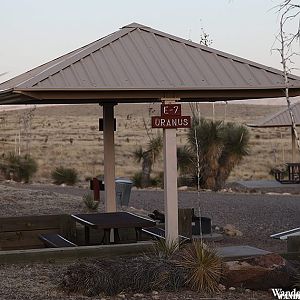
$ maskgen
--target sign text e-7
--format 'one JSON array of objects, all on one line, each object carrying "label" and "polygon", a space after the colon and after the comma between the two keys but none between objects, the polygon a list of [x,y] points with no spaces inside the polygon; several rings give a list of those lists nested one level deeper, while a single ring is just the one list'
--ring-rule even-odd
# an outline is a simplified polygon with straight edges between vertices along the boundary
[{"label": "sign text e-7", "polygon": [[172,116],[181,116],[181,105],[179,104],[162,104],[161,107],[161,116],[165,117]]}]

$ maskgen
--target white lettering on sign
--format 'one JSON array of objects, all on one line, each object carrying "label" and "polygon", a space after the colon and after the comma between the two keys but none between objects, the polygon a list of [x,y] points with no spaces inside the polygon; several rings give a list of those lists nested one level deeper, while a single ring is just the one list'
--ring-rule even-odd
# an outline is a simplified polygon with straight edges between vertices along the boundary
[{"label": "white lettering on sign", "polygon": [[179,104],[165,104],[161,105],[161,116],[167,117],[170,116],[181,116],[181,105]]},{"label": "white lettering on sign", "polygon": [[189,116],[182,116],[176,117],[174,116],[170,117],[166,117],[154,116],[156,117],[152,117],[152,128],[190,128],[191,126],[191,117]]}]

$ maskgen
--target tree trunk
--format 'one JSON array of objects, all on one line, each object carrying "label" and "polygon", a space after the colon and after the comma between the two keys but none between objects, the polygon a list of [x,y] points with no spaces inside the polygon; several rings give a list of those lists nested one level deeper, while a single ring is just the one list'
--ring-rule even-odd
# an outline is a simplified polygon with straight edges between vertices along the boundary
[{"label": "tree trunk", "polygon": [[150,177],[152,169],[152,164],[150,159],[146,157],[143,158],[142,167],[141,185],[142,188],[149,187],[151,185],[151,181]]},{"label": "tree trunk", "polygon": [[222,164],[219,169],[218,172],[216,179],[216,190],[220,190],[220,189],[224,188],[226,181],[228,178],[235,165],[239,163],[240,159],[234,156],[228,156],[225,163]]}]

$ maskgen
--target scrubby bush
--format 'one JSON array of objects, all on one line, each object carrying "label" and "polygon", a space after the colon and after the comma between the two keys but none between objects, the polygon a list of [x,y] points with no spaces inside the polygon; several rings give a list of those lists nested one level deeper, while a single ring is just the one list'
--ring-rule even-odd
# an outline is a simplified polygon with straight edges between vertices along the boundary
[{"label": "scrubby bush", "polygon": [[91,193],[88,193],[84,194],[82,198],[83,198],[83,201],[85,205],[89,211],[97,211],[97,209],[99,205],[99,201],[94,201],[93,196]]},{"label": "scrubby bush", "polygon": [[60,166],[62,167],[57,167],[51,174],[51,176],[55,184],[61,184],[74,185],[78,180],[78,175],[76,170],[72,168],[67,168]]},{"label": "scrubby bush", "polygon": [[[163,172],[161,172],[155,177],[150,177],[150,184],[147,186],[156,187],[163,187]],[[133,185],[138,188],[142,188],[143,187],[142,180],[142,172],[137,172],[132,176]]]},{"label": "scrubby bush", "polygon": [[142,177],[142,173],[140,172],[136,172],[133,176],[132,178],[133,184],[135,187],[140,188],[142,187],[141,181]]},{"label": "scrubby bush", "polygon": [[22,156],[13,154],[14,153],[9,153],[8,155],[4,155],[1,160],[0,163],[0,170],[4,177],[9,180],[10,179],[20,182],[22,181],[26,182],[26,183],[30,181],[30,180],[36,172],[38,168],[37,162],[31,156],[27,155]]}]

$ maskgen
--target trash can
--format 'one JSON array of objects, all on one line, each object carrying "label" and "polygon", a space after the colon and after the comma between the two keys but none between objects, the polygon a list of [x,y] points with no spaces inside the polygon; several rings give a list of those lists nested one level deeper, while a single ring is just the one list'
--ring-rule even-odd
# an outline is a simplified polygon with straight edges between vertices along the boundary
[{"label": "trash can", "polygon": [[[212,230],[211,219],[207,217],[201,217],[201,228],[202,234],[211,234],[212,232]],[[200,235],[200,218],[198,217],[193,217],[192,224],[192,234],[195,235]]]},{"label": "trash can", "polygon": [[131,180],[127,179],[117,179],[115,180],[116,188],[116,201],[118,205],[124,206],[128,206],[131,192],[131,190],[133,183]]}]

